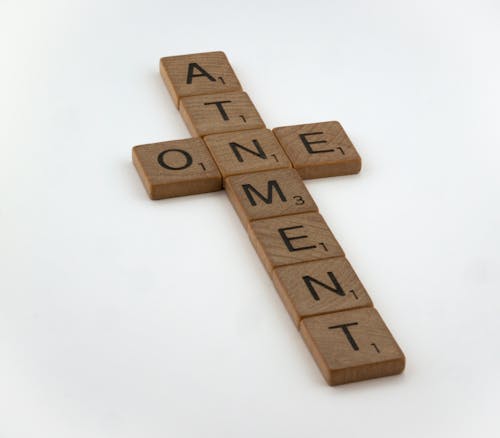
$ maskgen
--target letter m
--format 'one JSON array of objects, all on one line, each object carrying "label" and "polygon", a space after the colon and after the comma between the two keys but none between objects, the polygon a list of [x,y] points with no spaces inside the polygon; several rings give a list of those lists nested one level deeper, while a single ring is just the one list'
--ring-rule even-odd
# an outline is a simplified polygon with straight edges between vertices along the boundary
[{"label": "letter m", "polygon": [[267,192],[266,196],[261,193],[250,184],[243,184],[242,187],[246,195],[252,206],[256,206],[257,204],[254,195],[261,199],[265,203],[270,205],[273,201],[273,190],[275,190],[282,202],[288,202],[280,187],[276,180],[270,180],[267,184]]}]

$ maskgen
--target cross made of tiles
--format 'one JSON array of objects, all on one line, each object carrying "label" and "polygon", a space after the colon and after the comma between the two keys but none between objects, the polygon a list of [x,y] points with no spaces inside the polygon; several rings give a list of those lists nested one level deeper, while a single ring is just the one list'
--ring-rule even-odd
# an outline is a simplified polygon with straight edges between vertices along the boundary
[{"label": "cross made of tiles", "polygon": [[335,385],[401,373],[405,365],[405,356],[380,316],[329,227],[319,212],[302,179],[354,174],[361,170],[361,159],[341,125],[335,121],[280,127],[268,130],[248,95],[244,92],[224,52],[204,53],[161,58],[160,63],[161,75],[193,138],[135,146],[132,152],[133,161],[151,200],[225,190],[282,300],[329,385]]}]

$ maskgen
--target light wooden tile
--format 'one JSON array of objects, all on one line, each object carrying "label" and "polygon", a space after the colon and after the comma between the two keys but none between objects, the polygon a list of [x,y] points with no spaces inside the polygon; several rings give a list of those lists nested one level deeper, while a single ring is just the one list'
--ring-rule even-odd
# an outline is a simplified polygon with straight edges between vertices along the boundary
[{"label": "light wooden tile", "polygon": [[151,199],[160,199],[216,191],[222,189],[222,180],[221,175],[203,140],[198,138],[171,141],[135,146],[132,151],[133,162]]},{"label": "light wooden tile", "polygon": [[204,136],[210,134],[261,128],[265,128],[265,125],[253,104],[247,94],[243,92],[235,92],[231,93],[227,93],[197,96],[182,98],[180,102],[180,112],[191,134],[195,137]]},{"label": "light wooden tile", "polygon": [[320,214],[316,213],[305,213],[294,215],[254,221],[249,223],[249,236],[261,259],[268,272],[271,273],[273,268],[291,264],[340,256],[345,254]]},{"label": "light wooden tile", "polygon": [[346,258],[342,257],[328,259],[280,267],[273,271],[272,278],[285,306],[297,326],[304,317],[353,309],[372,306],[372,302],[364,287]]},{"label": "light wooden tile", "polygon": [[246,227],[250,221],[260,219],[309,212],[315,212],[319,210],[300,177],[294,169],[279,169],[275,170],[232,176],[225,179],[224,183],[227,194],[242,222]]},{"label": "light wooden tile", "polygon": [[260,129],[256,130],[250,130],[211,135],[203,137],[218,166],[224,178],[228,176],[233,175],[282,168],[286,167],[291,168],[291,163],[280,145],[271,131],[267,129]]},{"label": "light wooden tile", "polygon": [[165,57],[160,60],[160,73],[177,107],[179,107],[180,98],[190,96],[228,92],[237,91],[241,91],[241,86],[224,52],[217,51],[202,53]]},{"label": "light wooden tile", "polygon": [[336,385],[402,373],[405,366],[405,358],[403,353],[378,313],[374,308],[359,309],[322,315],[303,319],[300,324],[300,331],[305,341],[327,382],[331,385]]},{"label": "light wooden tile", "polygon": [[280,127],[272,130],[290,158],[293,165],[304,179],[308,179],[353,174],[358,173],[361,169],[361,158],[339,122],[327,122]]}]

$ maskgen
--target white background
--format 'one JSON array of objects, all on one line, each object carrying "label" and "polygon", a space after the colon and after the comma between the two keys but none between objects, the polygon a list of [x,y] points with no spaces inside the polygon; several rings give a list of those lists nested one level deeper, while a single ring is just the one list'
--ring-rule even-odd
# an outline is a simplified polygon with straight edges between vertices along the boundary
[{"label": "white background", "polygon": [[[0,438],[89,437],[391,437],[497,437],[500,396],[499,201],[500,9],[498,1],[290,1],[280,4],[269,1],[43,1],[0,0],[0,151]],[[309,181],[307,186],[408,359],[404,375],[331,388],[326,385],[288,316],[223,192],[150,202],[130,161],[132,145],[189,137],[188,133],[159,76],[157,63],[162,56],[224,49],[268,127],[339,119],[362,155],[364,166],[361,175]]]}]

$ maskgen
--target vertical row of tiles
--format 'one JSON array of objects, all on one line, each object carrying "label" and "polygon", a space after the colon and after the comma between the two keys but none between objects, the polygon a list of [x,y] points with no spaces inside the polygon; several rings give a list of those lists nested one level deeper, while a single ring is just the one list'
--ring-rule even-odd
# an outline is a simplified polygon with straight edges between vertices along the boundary
[{"label": "vertical row of tiles", "polygon": [[161,75],[191,134],[197,138],[134,147],[134,162],[152,199],[218,190],[223,186],[294,322],[297,326],[329,384],[333,385],[401,372],[404,366],[404,356],[372,304],[371,300],[346,258],[342,249],[320,214],[302,179],[358,173],[361,168],[361,158],[338,121],[276,128],[272,132],[266,128],[248,95],[242,91],[241,85],[223,52],[206,53],[162,58],[160,65]]}]

